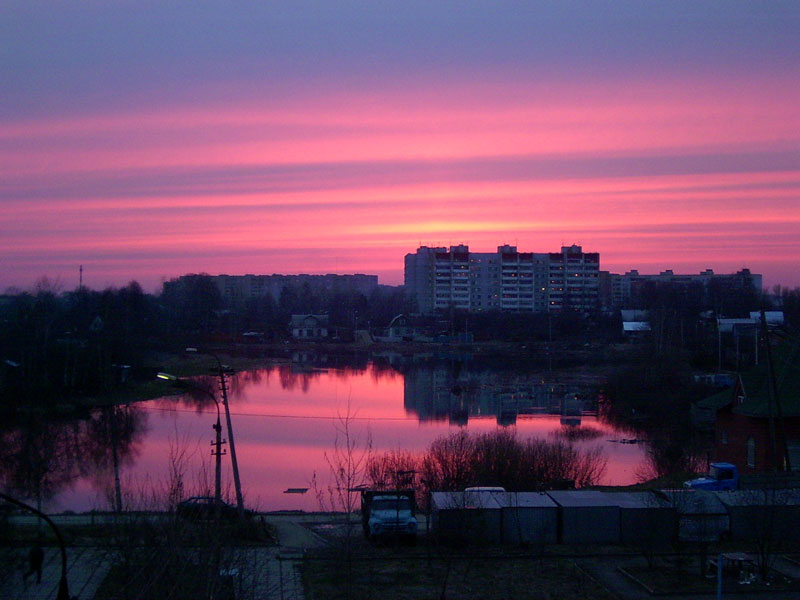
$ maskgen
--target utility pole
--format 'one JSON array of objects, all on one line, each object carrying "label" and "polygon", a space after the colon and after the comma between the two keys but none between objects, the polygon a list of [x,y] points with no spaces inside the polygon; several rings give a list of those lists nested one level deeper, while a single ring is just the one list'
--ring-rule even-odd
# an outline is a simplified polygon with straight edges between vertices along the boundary
[{"label": "utility pole", "polygon": [[214,446],[211,453],[215,458],[215,510],[217,522],[219,521],[221,509],[221,457],[225,454],[220,447],[226,442],[221,439],[221,422],[219,402],[214,394],[208,390],[194,385],[175,376],[164,372],[159,372],[156,378],[172,381],[175,386],[191,392],[197,392],[205,394],[213,400],[217,411],[217,418],[216,422],[212,427],[215,431],[215,440],[210,443]]},{"label": "utility pole", "polygon": [[228,431],[231,458],[237,502],[237,508],[240,520],[244,518],[244,508],[243,497],[235,448],[231,418],[228,399],[226,380],[224,370],[217,357],[219,369],[219,375]]},{"label": "utility pole", "polygon": [[225,370],[218,356],[212,352],[204,351],[200,351],[196,348],[192,347],[187,347],[186,352],[205,354],[214,358],[216,362],[222,395],[222,400],[225,410],[231,459],[239,518],[243,520],[244,516],[244,505],[235,446],[231,417],[229,407]]},{"label": "utility pole", "polygon": [[121,485],[119,473],[118,444],[118,435],[116,419],[116,406],[110,407],[110,421],[112,449],[112,456],[115,484],[115,512],[122,513],[122,502]]},{"label": "utility pole", "polygon": [[784,463],[784,469],[790,471],[791,467],[784,425],[782,409],[778,394],[777,385],[773,362],[765,313],[763,306],[760,311],[761,329],[766,355],[768,371],[768,393],[769,423],[773,457],[773,468],[777,473],[779,460],[776,447],[775,430],[775,417],[777,417],[780,440],[781,452]]},{"label": "utility pole", "polygon": [[219,414],[219,407],[217,403],[218,415],[217,422],[212,426],[215,431],[215,441],[211,443],[216,447],[212,451],[212,453],[215,457],[215,499],[218,505],[217,509],[219,510],[221,498],[221,458],[223,454],[221,447],[223,441],[221,438],[221,426]]}]

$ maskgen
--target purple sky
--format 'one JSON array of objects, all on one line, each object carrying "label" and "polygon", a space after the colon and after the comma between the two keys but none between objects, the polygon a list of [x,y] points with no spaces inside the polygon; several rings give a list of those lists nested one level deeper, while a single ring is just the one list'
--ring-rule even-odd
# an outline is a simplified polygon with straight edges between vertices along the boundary
[{"label": "purple sky", "polygon": [[574,242],[601,254],[601,267],[618,273],[629,269],[730,272],[745,267],[764,274],[766,284],[800,286],[800,4],[794,2],[381,2],[248,3],[57,3],[5,2],[0,34],[0,289],[31,286],[42,275],[75,287],[80,264],[90,287],[120,286],[135,278],[153,292],[161,280],[187,273],[376,272],[383,283],[401,283],[403,255],[421,244],[468,243],[479,252],[507,242],[540,253]]}]

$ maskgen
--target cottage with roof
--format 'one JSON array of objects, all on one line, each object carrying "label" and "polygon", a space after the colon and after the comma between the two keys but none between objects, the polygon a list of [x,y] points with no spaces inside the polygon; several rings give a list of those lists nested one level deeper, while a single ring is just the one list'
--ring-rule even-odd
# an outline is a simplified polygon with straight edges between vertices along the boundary
[{"label": "cottage with roof", "polygon": [[292,337],[301,340],[320,340],[328,337],[329,321],[328,315],[300,314],[302,315],[292,315],[290,327],[292,332]]},{"label": "cottage with roof", "polygon": [[770,382],[770,372],[767,364],[762,363],[749,371],[738,374],[733,387],[720,392],[697,403],[700,410],[715,413],[715,460],[736,464],[742,473],[773,471],[773,464],[779,470],[800,470],[800,343],[793,341],[782,344],[773,350],[774,390]]}]

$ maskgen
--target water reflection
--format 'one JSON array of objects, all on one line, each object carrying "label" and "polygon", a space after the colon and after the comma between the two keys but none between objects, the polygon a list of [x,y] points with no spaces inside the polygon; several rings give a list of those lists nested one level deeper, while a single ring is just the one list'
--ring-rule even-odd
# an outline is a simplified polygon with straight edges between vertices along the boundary
[{"label": "water reflection", "polygon": [[22,499],[35,502],[38,509],[81,479],[89,479],[95,488],[108,495],[111,491],[108,485],[113,479],[114,467],[123,468],[133,465],[146,431],[147,415],[135,405],[98,410],[84,418],[46,422],[39,416],[32,415],[0,431],[0,443],[4,447],[5,457],[0,464],[0,482],[9,493]]},{"label": "water reflection", "polygon": [[[607,443],[624,435],[611,418],[598,417],[597,383],[583,378],[550,379],[540,373],[486,367],[469,360],[419,358],[367,361],[358,356],[354,362],[315,355],[310,362],[290,361],[275,367],[238,373],[230,377],[230,398],[241,476],[248,505],[262,509],[318,509],[312,494],[302,497],[282,494],[288,488],[307,487],[315,473],[324,478],[329,470],[324,455],[333,448],[338,417],[346,410],[351,411],[354,435],[371,442],[373,451],[423,452],[437,438],[459,427],[475,433],[490,432],[502,427],[522,438],[560,438],[585,449],[601,445],[609,463],[603,484],[634,484],[645,457],[643,446]],[[6,489],[51,505],[52,509],[110,509],[131,488],[170,480],[170,457],[176,448],[185,460],[187,494],[206,484],[213,470],[209,444],[217,411],[206,394],[167,397],[129,407],[94,412],[88,418],[48,424],[28,423],[0,432],[5,448],[12,448],[12,456],[0,466],[0,477]],[[195,383],[215,392],[220,382],[214,377],[196,379]],[[229,459],[224,458],[223,489],[230,491],[231,477]]]},{"label": "water reflection", "polygon": [[589,386],[572,383],[560,383],[548,382],[540,376],[467,370],[460,366],[453,368],[439,366],[430,368],[414,370],[405,374],[404,405],[407,412],[418,417],[421,422],[432,421],[444,421],[461,426],[467,425],[470,418],[494,418],[499,426],[508,426],[516,424],[518,418],[540,415],[558,415],[562,425],[579,427],[584,416],[597,416],[596,391]]},{"label": "water reflection", "polygon": [[601,393],[598,404],[598,414],[600,419],[610,425],[617,431],[628,436],[624,441],[641,444],[645,449],[645,457],[637,471],[637,481],[644,481],[676,475],[684,475],[707,471],[710,461],[710,449],[713,442],[700,432],[692,428],[686,414],[669,406],[656,407],[655,413],[647,416],[639,414],[623,402],[613,403]]}]

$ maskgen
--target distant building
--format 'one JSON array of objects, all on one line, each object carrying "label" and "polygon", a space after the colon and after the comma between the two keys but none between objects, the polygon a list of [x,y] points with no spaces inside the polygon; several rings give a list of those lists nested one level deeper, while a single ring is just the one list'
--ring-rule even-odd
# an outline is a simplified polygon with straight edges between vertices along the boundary
[{"label": "distant building", "polygon": [[583,253],[581,246],[562,247],[559,253],[519,252],[516,246],[503,245],[498,247],[496,252],[486,253],[471,252],[466,244],[448,248],[423,246],[405,257],[405,285],[407,293],[414,299],[421,314],[430,314],[438,310],[454,309],[475,312],[494,310],[534,313],[571,309],[583,312],[593,311],[598,307],[599,273],[599,253]]},{"label": "distant building", "polygon": [[301,340],[320,340],[328,337],[329,325],[329,320],[328,315],[320,315],[307,314],[303,315],[291,315],[291,330],[293,338]]},{"label": "distant building", "polygon": [[732,274],[715,274],[711,268],[697,274],[676,274],[670,269],[657,274],[641,274],[635,269],[622,274],[602,273],[604,295],[601,298],[603,306],[608,309],[631,308],[639,306],[642,295],[648,284],[658,284],[671,286],[674,290],[685,296],[695,292],[701,301],[708,299],[715,288],[721,295],[733,294],[747,290],[750,285],[759,294],[762,288],[762,275],[751,273],[747,268]]},{"label": "distant building", "polygon": [[562,247],[561,253],[548,253],[549,273],[549,286],[548,309],[558,311],[565,309],[572,309],[581,312],[590,312],[598,309],[599,275],[599,253],[583,253],[581,246],[573,245],[568,247]]},{"label": "distant building", "polygon": [[[312,294],[318,294],[323,291],[330,292],[358,292],[368,297],[378,286],[378,276],[362,274],[333,274],[317,275],[307,274],[285,275],[278,274],[266,275],[221,275],[208,275],[218,289],[222,299],[227,305],[235,307],[243,305],[247,300],[262,298],[269,295],[277,302],[283,289],[287,287],[302,288],[306,285]],[[197,277],[197,275],[185,275],[164,283],[165,292],[170,287],[180,288],[188,278]]]},{"label": "distant building", "polygon": [[379,335],[379,341],[388,342],[411,341],[433,341],[438,333],[449,330],[449,322],[439,322],[435,317],[422,315],[405,315],[401,314],[394,317],[380,337]]}]

